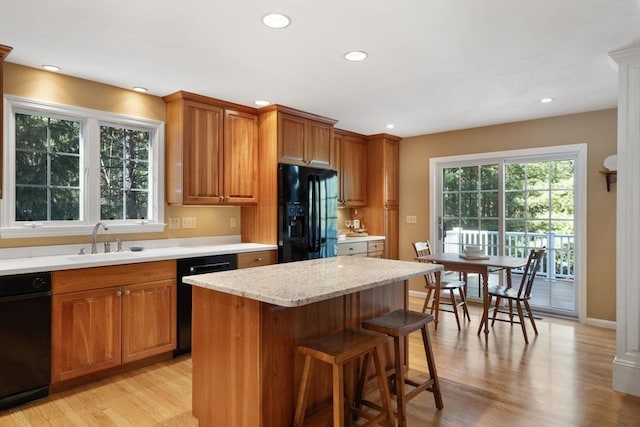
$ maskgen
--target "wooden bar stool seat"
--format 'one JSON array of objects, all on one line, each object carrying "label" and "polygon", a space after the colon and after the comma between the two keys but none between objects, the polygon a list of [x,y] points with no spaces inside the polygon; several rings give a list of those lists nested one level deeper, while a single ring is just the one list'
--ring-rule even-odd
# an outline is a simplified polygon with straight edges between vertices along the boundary
[{"label": "wooden bar stool seat", "polygon": [[[377,318],[371,319],[363,322],[361,327],[393,337],[395,362],[393,369],[387,372],[387,376],[391,376],[394,381],[397,400],[397,406],[398,426],[406,426],[406,403],[425,390],[432,392],[434,396],[436,407],[442,409],[443,403],[430,339],[427,324],[433,320],[433,315],[400,309]],[[406,377],[404,364],[405,356],[405,338],[411,333],[421,329],[426,358],[429,371],[429,377],[426,381],[419,383]],[[407,392],[405,390],[405,385],[409,385],[414,388]]]},{"label": "wooden bar stool seat", "polygon": [[[302,426],[305,420],[306,400],[311,379],[312,366],[315,359],[332,365],[333,401],[333,426],[345,426],[352,412],[367,419],[367,426],[379,425],[394,426],[393,410],[384,367],[380,357],[381,346],[387,341],[387,336],[360,329],[346,329],[337,333],[306,342],[298,347],[298,351],[305,355],[305,360],[296,407],[294,422],[294,427]],[[345,378],[344,367],[346,363],[364,357],[361,375],[367,376],[369,356],[373,356],[382,404],[378,414],[366,413],[348,401],[350,412],[345,413]]]}]

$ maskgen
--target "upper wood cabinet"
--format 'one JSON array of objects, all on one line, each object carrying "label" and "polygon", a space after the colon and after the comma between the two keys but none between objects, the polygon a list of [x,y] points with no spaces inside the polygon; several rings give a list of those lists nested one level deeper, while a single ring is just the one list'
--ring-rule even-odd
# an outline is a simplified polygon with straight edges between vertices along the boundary
[{"label": "upper wood cabinet", "polygon": [[338,201],[339,205],[349,207],[362,207],[367,205],[367,142],[364,136],[351,132],[336,129],[334,135],[335,135],[336,169],[338,173]]},{"label": "upper wood cabinet", "polygon": [[166,203],[179,205],[256,204],[257,198],[258,141],[257,116],[254,109],[231,103],[186,92],[178,92],[163,98],[167,104],[166,142]]},{"label": "upper wood cabinet", "polygon": [[0,200],[3,196],[2,192],[3,184],[2,186],[3,168],[3,143],[4,137],[3,124],[4,120],[3,107],[3,64],[6,57],[8,56],[12,49],[10,46],[0,45]]},{"label": "upper wood cabinet", "polygon": [[326,121],[309,118],[307,113],[298,112],[302,115],[295,114],[296,110],[286,109],[288,112],[279,111],[284,107],[277,106],[278,110],[278,162],[283,163],[329,169],[334,168],[333,131],[333,125],[335,121],[322,118]]}]

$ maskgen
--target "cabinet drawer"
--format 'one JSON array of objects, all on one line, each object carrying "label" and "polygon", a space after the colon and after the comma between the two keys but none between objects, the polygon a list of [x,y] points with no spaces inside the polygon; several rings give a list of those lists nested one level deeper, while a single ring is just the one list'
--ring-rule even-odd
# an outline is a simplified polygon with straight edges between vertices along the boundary
[{"label": "cabinet drawer", "polygon": [[238,269],[254,267],[275,264],[277,261],[276,250],[270,250],[268,251],[261,251],[255,252],[241,253],[237,254],[237,267]]},{"label": "cabinet drawer", "polygon": [[87,290],[126,285],[135,283],[148,282],[176,278],[176,260],[169,260],[165,261],[159,261],[111,266],[96,267],[59,271],[52,272],[52,290],[53,294],[57,294],[82,290]]},{"label": "cabinet drawer", "polygon": [[338,255],[340,256],[344,255],[367,254],[367,242],[354,242],[352,243],[340,243],[338,246]]},{"label": "cabinet drawer", "polygon": [[379,240],[375,241],[369,241],[368,244],[368,250],[367,248],[368,253],[384,251],[384,240]]}]

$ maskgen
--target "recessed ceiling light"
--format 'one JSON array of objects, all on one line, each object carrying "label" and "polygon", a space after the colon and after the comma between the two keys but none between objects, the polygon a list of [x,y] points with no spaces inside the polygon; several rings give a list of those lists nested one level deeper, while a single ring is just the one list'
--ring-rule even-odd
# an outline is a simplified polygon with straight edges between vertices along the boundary
[{"label": "recessed ceiling light", "polygon": [[42,65],[42,68],[48,71],[55,72],[57,72],[61,70],[61,68],[57,66],[53,65]]},{"label": "recessed ceiling light", "polygon": [[344,58],[349,61],[356,62],[365,60],[368,56],[367,52],[361,51],[351,51],[344,54]]},{"label": "recessed ceiling light", "polygon": [[254,103],[259,106],[266,106],[270,104],[270,102],[266,100],[256,100]]},{"label": "recessed ceiling light", "polygon": [[390,123],[386,125],[386,128],[389,129],[393,129],[395,126],[396,125]]},{"label": "recessed ceiling light", "polygon": [[135,86],[137,87],[133,87],[133,90],[137,92],[144,93],[148,91],[148,89],[143,87],[141,87]]},{"label": "recessed ceiling light", "polygon": [[290,23],[290,19],[286,15],[278,13],[272,13],[265,15],[262,19],[263,23],[270,28],[281,29],[287,27]]},{"label": "recessed ceiling light", "polygon": [[541,100],[540,98],[540,103],[548,103],[553,101],[553,99],[551,98],[542,98]]}]

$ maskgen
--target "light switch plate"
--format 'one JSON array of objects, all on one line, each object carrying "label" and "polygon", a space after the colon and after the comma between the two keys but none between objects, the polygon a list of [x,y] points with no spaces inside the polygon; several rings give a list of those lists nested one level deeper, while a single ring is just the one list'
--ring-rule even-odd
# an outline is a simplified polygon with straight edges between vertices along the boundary
[{"label": "light switch plate", "polygon": [[169,228],[172,229],[179,229],[181,226],[181,219],[179,218],[169,218]]},{"label": "light switch plate", "polygon": [[194,217],[183,217],[182,220],[182,228],[196,228],[196,218]]},{"label": "light switch plate", "polygon": [[406,216],[406,223],[409,224],[416,224],[417,222],[417,217],[415,216]]}]

